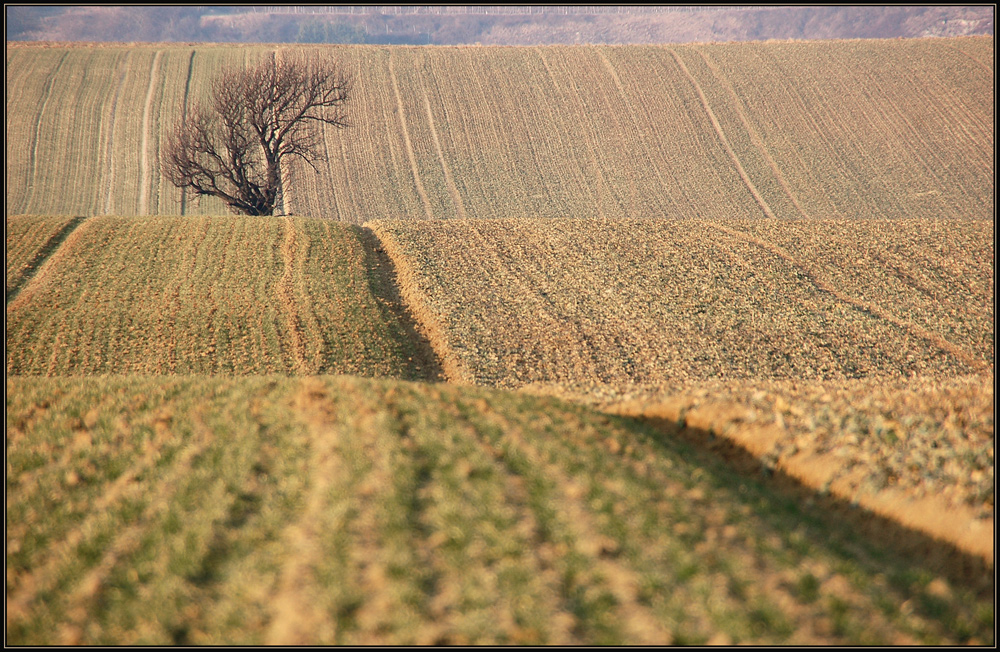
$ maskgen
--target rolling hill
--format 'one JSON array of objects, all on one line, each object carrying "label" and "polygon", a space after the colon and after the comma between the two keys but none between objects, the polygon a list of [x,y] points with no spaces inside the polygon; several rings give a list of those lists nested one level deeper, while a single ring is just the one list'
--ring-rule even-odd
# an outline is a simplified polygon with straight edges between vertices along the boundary
[{"label": "rolling hill", "polygon": [[286,212],[358,223],[379,219],[568,217],[773,218],[991,218],[994,210],[993,38],[970,37],[904,40],[745,43],[708,45],[478,48],[472,47],[395,48],[366,46],[9,45],[7,51],[7,214],[128,215],[220,214],[224,207],[210,200],[192,207],[163,179],[159,145],[187,107],[205,95],[215,69],[268,55],[336,60],[355,80],[347,131],[323,134],[326,162],[317,173],[304,164],[285,170]]},{"label": "rolling hill", "polygon": [[[417,47],[147,44],[7,44],[6,271],[6,630],[10,644],[898,644],[994,644],[994,97],[992,37],[939,39],[588,47]],[[354,77],[350,130],[322,134],[326,163],[285,168],[284,216],[225,217],[220,203],[186,201],[164,180],[159,152],[166,133],[207,90],[214,70],[270,55],[337,60]]]}]

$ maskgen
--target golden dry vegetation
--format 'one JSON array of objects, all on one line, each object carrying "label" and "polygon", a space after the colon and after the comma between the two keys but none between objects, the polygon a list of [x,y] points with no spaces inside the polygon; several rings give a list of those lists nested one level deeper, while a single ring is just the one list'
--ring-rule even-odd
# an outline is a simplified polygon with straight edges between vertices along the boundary
[{"label": "golden dry vegetation", "polygon": [[714,379],[795,379],[838,380],[873,377],[946,376],[993,371],[993,222],[981,220],[862,222],[845,221],[677,220],[535,220],[391,221],[370,224],[401,268],[410,268],[403,291],[435,321],[441,358],[452,361],[450,373],[455,381],[514,388],[530,383],[684,383]]}]

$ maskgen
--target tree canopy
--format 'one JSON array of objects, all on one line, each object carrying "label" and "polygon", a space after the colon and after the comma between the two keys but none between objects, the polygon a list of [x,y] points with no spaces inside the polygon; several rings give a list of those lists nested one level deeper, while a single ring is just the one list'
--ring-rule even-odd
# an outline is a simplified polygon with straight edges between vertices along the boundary
[{"label": "tree canopy", "polygon": [[314,167],[316,162],[324,159],[321,150],[323,124],[341,128],[348,126],[344,105],[348,98],[350,81],[335,64],[290,61],[272,57],[251,68],[236,67],[223,70],[214,82],[209,103],[195,105],[169,137],[165,155],[166,176],[176,186],[195,195],[208,195],[220,198],[235,212],[251,215],[273,215],[282,188],[281,163],[287,157],[300,157]]}]

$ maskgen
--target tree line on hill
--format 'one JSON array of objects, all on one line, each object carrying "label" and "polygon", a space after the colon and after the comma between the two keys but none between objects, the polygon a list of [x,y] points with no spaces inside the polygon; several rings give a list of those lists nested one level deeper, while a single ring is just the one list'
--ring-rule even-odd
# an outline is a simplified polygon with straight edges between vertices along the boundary
[{"label": "tree line on hill", "polygon": [[331,7],[299,6],[23,6],[5,7],[7,41],[261,42],[286,43],[456,44],[515,45],[591,43],[668,43],[786,39],[883,38],[993,34],[994,6],[752,6],[672,7],[618,6],[350,6]]}]

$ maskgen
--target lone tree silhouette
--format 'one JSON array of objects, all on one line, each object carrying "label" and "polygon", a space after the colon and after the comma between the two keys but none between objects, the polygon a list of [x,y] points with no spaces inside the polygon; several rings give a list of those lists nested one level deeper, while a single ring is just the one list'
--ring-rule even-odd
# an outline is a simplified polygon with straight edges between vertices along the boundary
[{"label": "lone tree silhouette", "polygon": [[335,64],[326,63],[306,64],[294,61],[279,61],[272,57],[253,68],[236,67],[223,70],[214,82],[209,103],[196,105],[169,137],[165,153],[165,176],[176,186],[195,195],[210,195],[222,199],[233,212],[251,215],[272,215],[281,189],[281,161],[286,157],[301,157],[315,169],[314,161],[325,160],[320,153],[321,133],[318,123],[341,128],[348,126],[343,105],[348,100],[349,80]]}]

